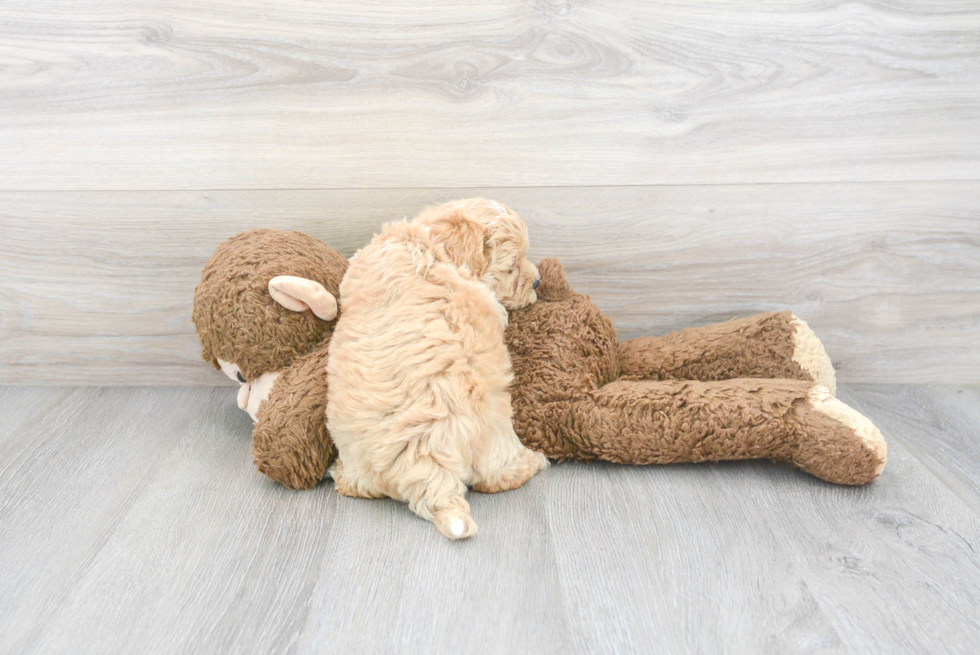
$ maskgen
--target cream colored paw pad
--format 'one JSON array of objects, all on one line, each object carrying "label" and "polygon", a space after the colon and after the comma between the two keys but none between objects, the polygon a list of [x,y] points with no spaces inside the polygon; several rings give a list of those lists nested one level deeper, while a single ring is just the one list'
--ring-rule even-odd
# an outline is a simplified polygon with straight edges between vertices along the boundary
[{"label": "cream colored paw pad", "polygon": [[883,436],[875,425],[866,417],[848,405],[831,395],[830,390],[821,385],[816,385],[808,392],[808,398],[812,406],[818,411],[853,430],[858,437],[873,451],[880,462],[875,471],[875,476],[880,475],[885,465],[887,458],[887,446]]}]

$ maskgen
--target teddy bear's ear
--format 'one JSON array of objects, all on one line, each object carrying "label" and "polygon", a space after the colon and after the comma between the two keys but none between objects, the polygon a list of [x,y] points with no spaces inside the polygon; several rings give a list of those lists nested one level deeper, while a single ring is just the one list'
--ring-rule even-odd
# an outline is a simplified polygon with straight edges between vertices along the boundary
[{"label": "teddy bear's ear", "polygon": [[273,299],[285,308],[297,312],[310,310],[319,318],[326,321],[332,320],[337,317],[338,309],[336,298],[319,283],[305,278],[293,276],[277,276],[270,280],[268,286],[269,292]]},{"label": "teddy bear's ear", "polygon": [[563,266],[556,258],[545,258],[537,266],[541,279],[537,293],[539,301],[558,301],[568,298],[574,293],[568,282]]}]

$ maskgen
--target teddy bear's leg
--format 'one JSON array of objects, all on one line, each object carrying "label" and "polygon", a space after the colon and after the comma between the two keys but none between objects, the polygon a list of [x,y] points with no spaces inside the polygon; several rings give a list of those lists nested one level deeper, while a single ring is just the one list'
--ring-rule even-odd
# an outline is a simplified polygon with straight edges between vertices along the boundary
[{"label": "teddy bear's leg", "polygon": [[323,348],[304,357],[285,370],[273,386],[269,396],[260,406],[257,415],[258,421],[252,434],[252,451],[255,464],[260,472],[291,489],[307,489],[315,487],[324,477],[328,467],[336,456],[336,450],[326,428],[325,410],[327,397],[326,372],[327,349]]},{"label": "teddy bear's leg", "polygon": [[[794,454],[792,461],[805,470],[822,479],[843,484],[862,484],[867,481],[880,475],[887,461],[887,448],[885,440],[878,429],[869,419],[835,397],[823,385],[814,385],[808,392],[806,410],[797,412],[796,419],[801,425],[801,434],[818,436],[835,434],[836,438],[812,438],[802,440]],[[845,460],[846,453],[839,447],[842,440],[849,440],[851,431],[858,436],[861,445],[871,453],[866,460],[856,456]]]},{"label": "teddy bear's leg", "polygon": [[782,378],[817,382],[829,388],[832,394],[837,390],[834,369],[820,341],[806,323],[789,311],[758,315],[703,327],[691,328],[658,337],[643,337],[619,342],[621,376],[649,380],[690,379],[709,381],[743,378]]},{"label": "teddy bear's leg", "polygon": [[838,484],[864,484],[876,478],[883,470],[887,450],[881,434],[868,419],[835,398],[821,385],[797,380],[739,379],[719,382],[618,380],[601,388],[576,404],[570,417],[578,443],[577,456],[631,464],[673,463],[767,458],[789,461],[819,478]]}]

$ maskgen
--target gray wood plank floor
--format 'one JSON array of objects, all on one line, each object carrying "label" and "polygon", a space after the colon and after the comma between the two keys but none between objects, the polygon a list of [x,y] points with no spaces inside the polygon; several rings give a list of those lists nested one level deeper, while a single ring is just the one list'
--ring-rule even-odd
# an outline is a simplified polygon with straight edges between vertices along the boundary
[{"label": "gray wood plank floor", "polygon": [[289,492],[255,473],[249,457],[249,423],[227,388],[0,388],[0,651],[21,653],[143,653],[464,652],[468,653],[735,652],[968,653],[974,649],[980,629],[980,505],[978,501],[980,390],[974,387],[844,386],[840,395],[877,421],[889,440],[889,463],[881,479],[863,489],[830,486],[786,466],[765,462],[647,467],[565,464],[553,467],[519,490],[492,496],[470,494],[481,532],[472,542],[450,543],[396,502],[340,499],[328,483],[310,492]]}]

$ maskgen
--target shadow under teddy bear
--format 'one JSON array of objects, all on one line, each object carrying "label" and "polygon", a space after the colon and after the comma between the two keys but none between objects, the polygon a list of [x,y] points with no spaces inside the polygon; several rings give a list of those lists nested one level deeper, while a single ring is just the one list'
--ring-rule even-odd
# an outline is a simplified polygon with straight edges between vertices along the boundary
[{"label": "shadow under teddy bear", "polygon": [[[822,345],[805,323],[789,312],[769,313],[664,335],[619,341],[611,322],[588,297],[573,292],[557,259],[542,260],[537,303],[511,314],[506,336],[515,376],[511,391],[515,430],[525,444],[555,460],[603,460],[625,464],[656,464],[765,458],[788,461],[814,476],[838,484],[864,484],[878,477],[886,462],[886,443],[870,420],[834,397],[835,375]],[[242,384],[238,404],[254,415],[253,453],[258,470],[291,489],[313,488],[323,479],[337,452],[326,429],[326,362],[333,323],[330,310],[300,311],[330,295],[336,298],[348,261],[327,245],[302,233],[260,229],[244,232],[221,244],[206,264],[194,298],[193,319],[203,347],[204,358]],[[277,289],[271,280],[288,280]]]}]

